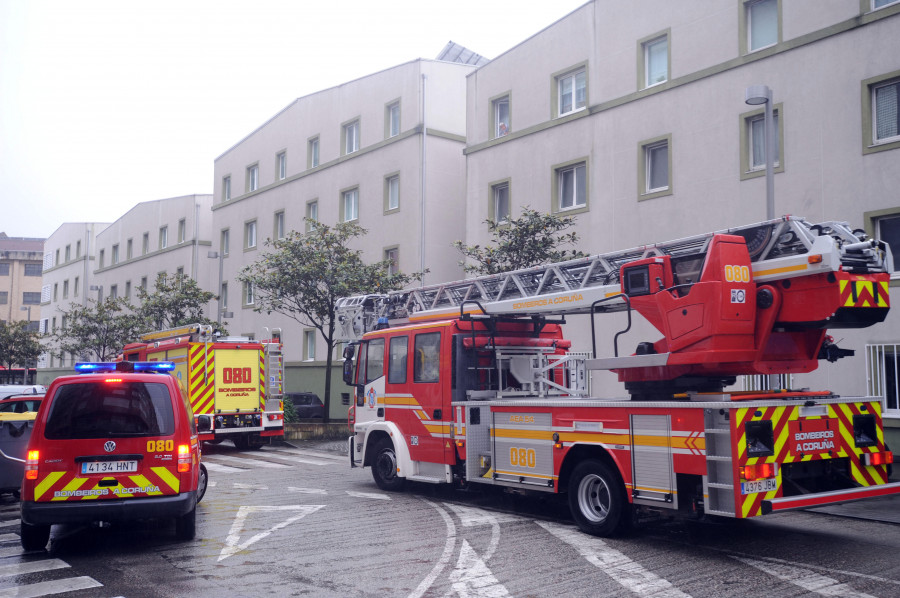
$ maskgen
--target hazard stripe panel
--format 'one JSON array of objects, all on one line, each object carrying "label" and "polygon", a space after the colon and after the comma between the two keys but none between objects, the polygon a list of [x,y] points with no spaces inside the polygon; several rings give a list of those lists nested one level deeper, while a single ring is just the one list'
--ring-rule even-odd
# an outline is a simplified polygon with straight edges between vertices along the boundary
[{"label": "hazard stripe panel", "polygon": [[117,484],[113,486],[100,486],[101,481],[111,479],[107,477],[80,477],[76,472],[50,472],[39,481],[35,489],[35,500],[39,502],[79,501],[174,495],[180,492],[180,479],[173,467],[151,467],[142,472],[116,478]]},{"label": "hazard stripe panel", "polygon": [[215,351],[209,349],[206,343],[191,343],[189,350],[189,399],[194,414],[211,414],[214,406],[215,374]]}]

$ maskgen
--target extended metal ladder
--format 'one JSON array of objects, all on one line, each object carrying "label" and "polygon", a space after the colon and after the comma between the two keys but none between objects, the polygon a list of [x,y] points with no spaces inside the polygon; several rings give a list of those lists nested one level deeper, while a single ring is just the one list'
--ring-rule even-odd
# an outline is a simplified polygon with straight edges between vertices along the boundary
[{"label": "extended metal ladder", "polygon": [[[518,315],[555,315],[625,310],[625,302],[614,297],[620,293],[619,272],[622,265],[634,260],[657,256],[670,255],[678,283],[697,282],[709,244],[715,234],[737,235],[745,238],[752,262],[754,281],[767,282],[842,269],[862,273],[893,271],[892,257],[885,243],[865,238],[865,233],[842,222],[809,223],[803,219],[786,216],[779,219],[594,256],[504,273],[392,292],[384,295],[363,295],[340,299],[336,304],[339,341],[358,341],[364,333],[384,324],[392,325],[471,313]],[[821,256],[812,261],[811,255]]]}]

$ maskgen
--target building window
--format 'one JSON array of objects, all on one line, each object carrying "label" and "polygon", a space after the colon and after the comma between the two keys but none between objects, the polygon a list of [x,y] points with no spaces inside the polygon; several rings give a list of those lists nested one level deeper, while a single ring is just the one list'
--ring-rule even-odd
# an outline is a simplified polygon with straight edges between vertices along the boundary
[{"label": "building window", "polygon": [[228,308],[228,282],[223,282],[221,288],[220,297],[222,309],[225,310]]},{"label": "building window", "polygon": [[874,86],[872,96],[873,131],[875,143],[885,143],[900,140],[900,110],[898,110],[898,96],[900,96],[900,80],[896,80]]},{"label": "building window", "polygon": [[873,0],[872,6],[873,10],[877,9],[896,3],[900,0]]},{"label": "building window", "polygon": [[[30,264],[26,263],[24,266],[24,276],[35,277],[42,277],[42,264]],[[6,275],[10,274],[8,273],[9,264],[4,264],[7,268]]]},{"label": "building window", "polygon": [[76,242],[76,259],[80,258],[81,256],[81,242],[80,240]]},{"label": "building window", "polygon": [[247,168],[247,174],[246,176],[247,180],[246,184],[247,192],[251,192],[257,190],[259,186],[259,172],[258,165],[253,165]]},{"label": "building window", "polygon": [[179,283],[179,287],[183,282],[184,274],[184,268],[185,267],[181,266],[176,269],[176,275],[175,280]]},{"label": "building window", "polygon": [[2,263],[0,263],[0,276],[9,276],[10,274],[10,263],[6,262]]},{"label": "building window", "polygon": [[385,195],[384,202],[384,209],[385,213],[393,212],[399,209],[399,175],[395,174],[394,175],[390,175],[384,179],[384,191]]},{"label": "building window", "polygon": [[319,166],[319,137],[317,136],[308,140],[308,168],[314,168]]},{"label": "building window", "polygon": [[504,182],[491,186],[491,210],[490,219],[497,223],[505,223],[509,221],[510,214],[509,191],[509,182]]},{"label": "building window", "polygon": [[[894,208],[870,212],[866,212],[864,216],[865,230],[869,237],[885,241],[892,248],[900,248],[900,208]],[[893,250],[897,252],[894,259],[894,271],[893,276],[900,276],[900,258],[896,257],[900,255],[900,251]]]},{"label": "building window", "polygon": [[510,96],[508,95],[492,100],[493,137],[497,138],[505,136],[510,132]]},{"label": "building window", "polygon": [[315,346],[315,330],[305,330],[303,333],[303,345],[304,361],[314,361],[316,357]]},{"label": "building window", "polygon": [[229,255],[230,235],[229,229],[223,229],[220,234],[220,250],[223,256]]},{"label": "building window", "polygon": [[60,263],[60,251],[58,248],[55,252],[55,260],[54,265],[59,265]]},{"label": "building window", "polygon": [[143,234],[142,243],[142,255],[146,255],[149,251],[149,233],[145,233]]},{"label": "building window", "polygon": [[79,295],[79,284],[80,280],[79,276],[74,278],[73,287],[73,297],[78,297]]},{"label": "building window", "polygon": [[557,82],[558,116],[562,116],[576,111],[582,109],[586,106],[586,70],[583,68],[557,77]]},{"label": "building window", "polygon": [[341,210],[341,220],[344,222],[358,220],[359,214],[359,192],[358,188],[355,188],[342,192]]},{"label": "building window", "polygon": [[343,141],[342,145],[345,155],[358,151],[360,146],[359,135],[360,131],[359,120],[357,119],[342,125],[342,133]]},{"label": "building window", "polygon": [[890,343],[888,344],[870,344],[866,346],[867,390],[868,396],[879,396],[884,397],[883,410],[884,415],[900,416],[900,344]]},{"label": "building window", "polygon": [[254,305],[254,289],[252,283],[248,282],[243,282],[243,303],[245,306]]},{"label": "building window", "polygon": [[283,239],[285,236],[285,224],[284,211],[280,211],[275,213],[274,218],[274,224],[273,231],[275,239]]},{"label": "building window", "polygon": [[306,213],[305,217],[306,219],[305,228],[306,232],[310,232],[315,227],[315,223],[319,221],[318,214],[318,200],[314,200],[306,203]]},{"label": "building window", "polygon": [[71,245],[66,245],[65,248],[65,262],[66,262],[70,261],[71,257]]},{"label": "building window", "polygon": [[119,264],[119,244],[114,244],[111,249],[111,264]]},{"label": "building window", "polygon": [[641,44],[642,53],[641,62],[642,80],[640,84],[642,88],[648,88],[668,81],[669,77],[669,66],[668,35],[654,38]]},{"label": "building window", "polygon": [[666,136],[642,142],[639,146],[639,163],[638,167],[639,177],[639,199],[649,199],[665,195],[670,195],[672,191],[671,164],[671,136]]},{"label": "building window", "polygon": [[387,138],[393,137],[398,135],[400,131],[400,103],[398,100],[387,105],[385,110],[386,118],[386,129],[385,133]]},{"label": "building window", "polygon": [[69,282],[70,281],[66,280],[63,283],[63,299],[68,299],[69,293]]},{"label": "building window", "polygon": [[127,239],[126,246],[126,259],[130,260],[133,256],[133,240],[131,239]]},{"label": "building window", "polygon": [[101,249],[98,255],[99,267],[102,268],[105,266],[105,250]]},{"label": "building window", "polygon": [[586,163],[582,162],[572,165],[561,167],[556,170],[556,187],[558,202],[556,206],[557,211],[571,210],[577,208],[585,207],[587,203],[586,182]]},{"label": "building window", "polygon": [[178,223],[178,238],[177,242],[182,243],[186,240],[186,219],[180,219]]},{"label": "building window", "polygon": [[257,247],[257,237],[256,220],[245,223],[244,231],[244,249],[252,249]]},{"label": "building window", "polygon": [[140,288],[146,291],[148,287],[148,280],[146,276],[145,276],[141,278],[140,284]]},{"label": "building window", "polygon": [[284,180],[286,177],[286,152],[279,152],[276,158],[278,177],[279,180]]},{"label": "building window", "polygon": [[231,200],[231,180],[230,176],[224,176],[222,182],[222,202]]},{"label": "building window", "polygon": [[23,292],[23,296],[22,303],[25,305],[39,305],[41,302],[41,292]]},{"label": "building window", "polygon": [[126,281],[125,286],[125,294],[124,296],[126,300],[130,300],[131,296],[131,281]]},{"label": "building window", "polygon": [[392,247],[384,250],[383,260],[388,263],[388,274],[392,276],[399,273],[399,247]]},{"label": "building window", "polygon": [[[740,133],[741,151],[741,180],[765,175],[766,163],[765,119],[763,109],[741,114],[741,129]],[[775,131],[774,158],[774,172],[784,172],[783,150],[784,146],[783,131],[782,104],[774,104],[773,111]]]},{"label": "building window", "polygon": [[4,305],[8,304],[8,291],[0,291],[0,305]]},{"label": "building window", "polygon": [[160,250],[168,247],[167,225],[159,228],[159,242],[158,246]]},{"label": "building window", "polygon": [[118,298],[118,290],[117,285],[111,285],[109,295],[111,299],[115,299]]},{"label": "building window", "polygon": [[744,3],[744,13],[747,41],[747,51],[752,52],[775,45],[779,41],[780,0],[752,0]]}]

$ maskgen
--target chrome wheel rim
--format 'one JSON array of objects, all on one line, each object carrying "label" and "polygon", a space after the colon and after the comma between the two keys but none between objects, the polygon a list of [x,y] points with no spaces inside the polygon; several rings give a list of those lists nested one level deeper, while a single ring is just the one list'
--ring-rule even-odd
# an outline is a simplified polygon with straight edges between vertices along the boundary
[{"label": "chrome wheel rim", "polygon": [[611,494],[609,486],[603,478],[595,474],[589,474],[580,481],[577,492],[579,509],[584,517],[593,523],[602,523],[608,518],[611,502]]}]

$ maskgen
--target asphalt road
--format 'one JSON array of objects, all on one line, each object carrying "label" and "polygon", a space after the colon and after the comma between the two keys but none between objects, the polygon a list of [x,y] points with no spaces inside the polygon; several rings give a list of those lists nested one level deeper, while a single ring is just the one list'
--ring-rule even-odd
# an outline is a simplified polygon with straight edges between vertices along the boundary
[{"label": "asphalt road", "polygon": [[143,522],[117,527],[54,527],[48,552],[24,555],[18,544],[18,505],[9,495],[0,499],[0,596],[134,597],[351,596],[646,596],[663,597],[900,596],[900,526],[808,512],[785,513],[749,521],[648,522],[626,538],[600,539],[581,534],[570,522],[565,505],[554,497],[495,492],[463,492],[419,484],[400,494],[384,493],[373,484],[369,470],[350,469],[344,458],[334,453],[287,446],[243,453],[224,443],[204,450],[212,487],[199,507],[197,540],[177,543],[172,522]]}]

